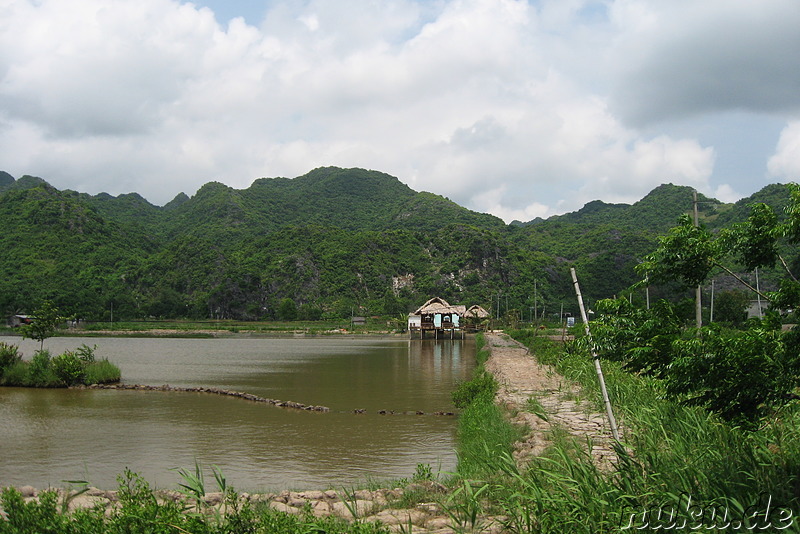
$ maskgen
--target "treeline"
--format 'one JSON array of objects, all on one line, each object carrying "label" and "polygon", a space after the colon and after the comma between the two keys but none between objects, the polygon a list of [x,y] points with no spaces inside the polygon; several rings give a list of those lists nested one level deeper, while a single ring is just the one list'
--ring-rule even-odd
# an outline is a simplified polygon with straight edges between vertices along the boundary
[{"label": "treeline", "polygon": [[[149,318],[303,319],[406,314],[434,295],[455,303],[478,304],[511,321],[575,311],[568,267],[578,267],[587,298],[594,299],[620,294],[639,279],[633,269],[655,245],[657,236],[674,224],[679,214],[691,209],[691,189],[665,184],[631,206],[593,202],[574,213],[542,220],[506,225],[494,216],[469,211],[441,196],[415,192],[393,177],[378,172],[355,169],[321,168],[297,178],[262,178],[240,191],[215,182],[204,185],[192,198],[182,194],[161,208],[134,193],[116,197],[57,190],[41,179],[28,176],[16,180],[4,173],[0,180],[0,306],[6,314],[30,312],[42,301],[51,301],[70,316],[90,320]],[[726,205],[704,198],[703,221],[713,225],[716,220],[743,220],[747,205]],[[781,185],[763,190],[780,200],[789,196]]]}]

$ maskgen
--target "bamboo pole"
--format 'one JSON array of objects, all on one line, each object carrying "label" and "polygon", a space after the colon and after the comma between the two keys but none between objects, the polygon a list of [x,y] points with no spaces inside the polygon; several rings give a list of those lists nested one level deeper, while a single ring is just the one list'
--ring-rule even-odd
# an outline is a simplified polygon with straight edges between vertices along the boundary
[{"label": "bamboo pole", "polygon": [[607,414],[613,437],[618,443],[620,440],[617,424],[608,395],[602,370],[598,356],[594,348],[587,316],[575,269],[571,268],[570,270],[583,321],[586,334],[589,340],[590,346],[592,347],[591,352],[600,385],[601,391]]}]

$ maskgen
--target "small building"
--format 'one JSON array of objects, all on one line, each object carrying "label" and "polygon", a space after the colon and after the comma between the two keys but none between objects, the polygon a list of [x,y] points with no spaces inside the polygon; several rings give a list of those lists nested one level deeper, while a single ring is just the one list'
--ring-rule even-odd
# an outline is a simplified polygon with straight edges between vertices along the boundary
[{"label": "small building", "polygon": [[14,328],[18,327],[22,325],[28,325],[32,323],[33,318],[29,316],[16,314],[8,317],[7,320],[7,326]]},{"label": "small building", "polygon": [[464,328],[470,331],[481,331],[486,330],[489,322],[490,316],[489,312],[479,305],[473,305],[467,309],[464,315]]},{"label": "small building", "polygon": [[408,328],[412,337],[418,332],[421,340],[426,332],[433,332],[436,339],[449,333],[452,340],[456,331],[463,334],[460,325],[461,319],[466,311],[466,306],[453,306],[443,299],[435,296],[429,300],[409,316],[408,323]]}]

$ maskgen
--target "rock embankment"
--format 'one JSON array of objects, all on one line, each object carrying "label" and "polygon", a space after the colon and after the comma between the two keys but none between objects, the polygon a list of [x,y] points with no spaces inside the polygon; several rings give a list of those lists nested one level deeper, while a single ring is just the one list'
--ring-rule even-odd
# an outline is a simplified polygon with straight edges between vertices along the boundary
[{"label": "rock embankment", "polygon": [[[172,386],[167,384],[158,386],[137,384],[117,384],[95,384],[87,386],[74,386],[73,389],[93,389],[176,392],[188,392],[212,394],[234,397],[258,403],[264,403],[277,407],[319,412],[329,412],[330,408],[325,406],[309,405],[292,401],[284,401],[260,397],[256,395],[243,392],[229,390],[213,387],[188,387]],[[375,413],[381,415],[420,415],[455,416],[455,412],[447,411],[424,412],[420,411],[406,411],[380,410]],[[351,413],[364,414],[369,413],[364,409],[354,409]]]},{"label": "rock embankment", "polygon": [[265,403],[275,406],[310,411],[326,412],[330,411],[328,407],[322,406],[308,405],[291,401],[284,401],[260,397],[252,394],[241,392],[228,390],[212,387],[187,387],[171,386],[167,384],[158,386],[135,384],[95,384],[90,386],[78,386],[79,389],[133,390],[140,391],[194,392],[221,395],[234,397],[259,403]]},{"label": "rock embankment", "polygon": [[[410,484],[404,488],[346,491],[285,491],[275,494],[258,494],[238,493],[239,502],[257,506],[266,506],[284,513],[301,514],[309,510],[316,517],[336,516],[348,520],[356,519],[366,522],[379,522],[395,532],[409,532],[409,524],[414,534],[449,534],[462,531],[450,515],[446,514],[440,502],[446,499],[447,489],[441,484],[431,481]],[[100,507],[110,514],[121,506],[117,491],[106,491],[95,488],[89,488],[82,491],[56,489],[58,502],[66,502],[68,511]],[[218,492],[205,494],[199,507],[211,514],[224,513],[226,509],[225,494]],[[190,509],[196,509],[199,504],[178,491],[156,490],[154,493],[159,502],[175,501]],[[402,505],[405,493],[414,494],[422,493],[432,497],[430,501],[419,502],[409,507]],[[481,522],[481,532],[488,534],[498,534],[502,531],[499,524],[491,518],[484,518]],[[18,488],[26,502],[38,499],[40,492],[29,486]]]}]

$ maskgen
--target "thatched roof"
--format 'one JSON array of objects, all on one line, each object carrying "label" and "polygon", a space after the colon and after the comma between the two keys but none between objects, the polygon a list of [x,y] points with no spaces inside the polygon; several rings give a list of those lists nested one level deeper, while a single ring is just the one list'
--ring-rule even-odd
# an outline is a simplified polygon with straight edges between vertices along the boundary
[{"label": "thatched roof", "polygon": [[475,318],[489,318],[489,312],[482,307],[478,305],[474,305],[469,308],[465,311],[465,316]]},{"label": "thatched roof", "polygon": [[434,314],[456,314],[462,317],[466,311],[466,306],[460,305],[451,305],[443,299],[438,297],[435,297],[430,299],[413,313],[413,315]]},{"label": "thatched roof", "polygon": [[443,299],[438,297],[433,297],[426,302],[413,313],[417,315],[438,313],[442,313],[441,309],[448,309],[451,307],[449,303]]}]

